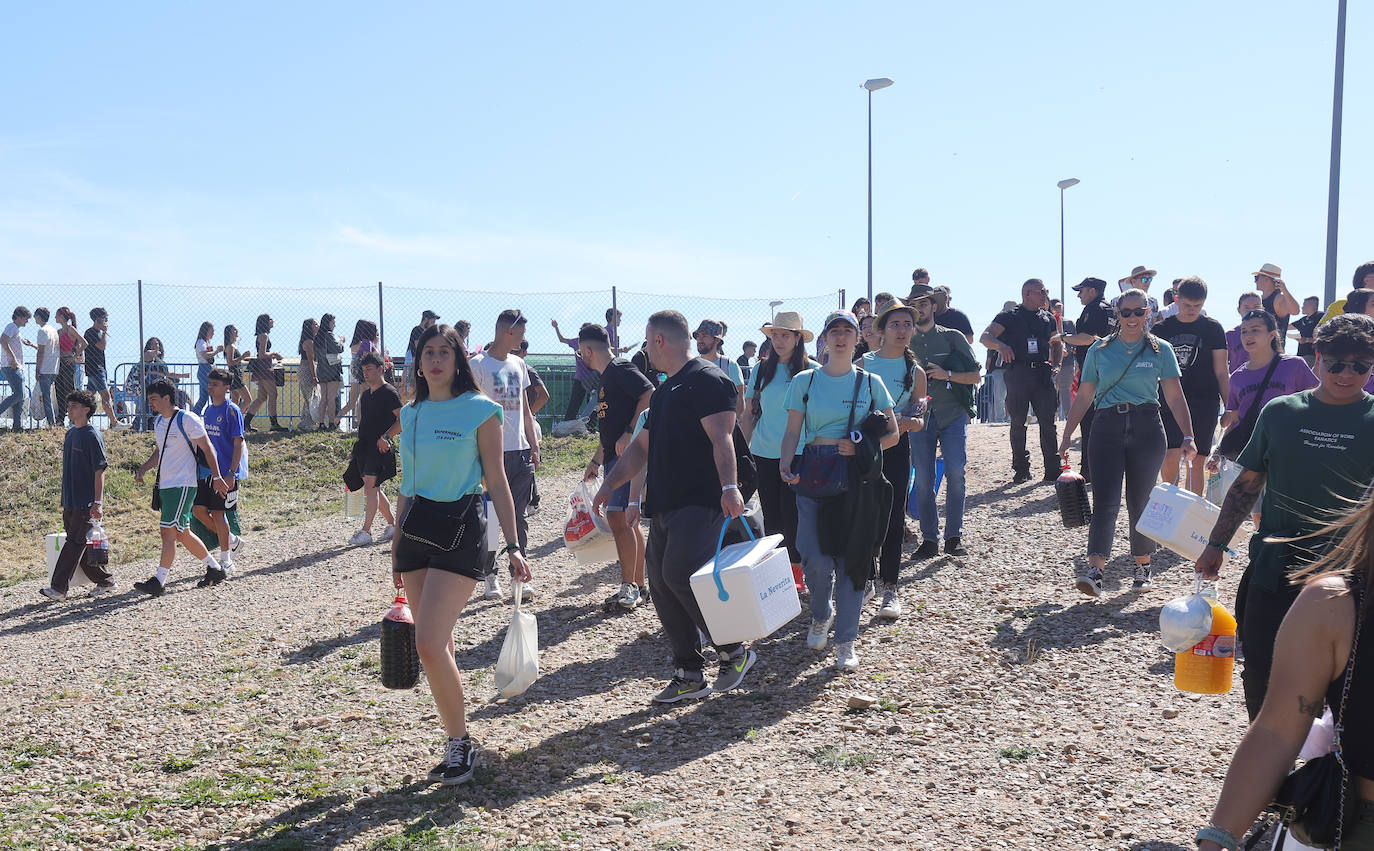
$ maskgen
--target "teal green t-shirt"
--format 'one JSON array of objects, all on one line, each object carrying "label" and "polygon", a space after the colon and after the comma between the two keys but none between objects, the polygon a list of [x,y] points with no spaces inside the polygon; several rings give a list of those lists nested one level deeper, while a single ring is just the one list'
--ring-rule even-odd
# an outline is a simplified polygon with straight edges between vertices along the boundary
[{"label": "teal green t-shirt", "polygon": [[745,384],[742,371],[739,365],[735,361],[725,357],[722,357],[716,360],[707,360],[707,362],[716,366],[729,377],[733,384],[737,387]]},{"label": "teal green t-shirt", "polygon": [[[787,411],[805,411],[804,427],[810,439],[848,437],[847,429],[854,392],[856,370],[852,366],[841,376],[833,377],[818,369],[805,370],[797,375],[789,385],[786,402]],[[857,430],[871,409],[880,411],[894,407],[892,400],[881,378],[871,373],[866,373],[865,379],[860,382],[852,426]]]},{"label": "teal green t-shirt", "polygon": [[1237,461],[1243,468],[1266,474],[1265,489],[1260,506],[1260,527],[1250,539],[1251,570],[1254,581],[1271,590],[1277,589],[1283,573],[1302,566],[1301,561],[1311,556],[1299,548],[1320,546],[1316,541],[1264,542],[1267,536],[1290,538],[1308,534],[1349,512],[1364,494],[1374,476],[1374,397],[1366,393],[1361,400],[1345,405],[1330,405],[1317,400],[1314,389],[1274,398],[1263,407],[1250,440]]},{"label": "teal green t-shirt", "polygon": [[1130,346],[1118,338],[1113,337],[1093,345],[1086,356],[1080,381],[1084,383],[1091,382],[1096,384],[1096,407],[1100,408],[1122,403],[1138,404],[1159,403],[1159,382],[1164,379],[1180,377],[1181,373],[1173,348],[1167,341],[1159,340],[1159,351],[1155,352],[1145,337]]},{"label": "teal green t-shirt", "polygon": [[[787,365],[780,363],[770,382],[759,391],[757,387],[759,367],[755,367],[745,392],[746,410],[750,407],[750,400],[758,397],[762,411],[761,416],[755,424],[750,443],[750,453],[762,458],[776,459],[781,457],[781,444],[787,427],[788,413],[786,406],[788,389],[793,380],[789,374]],[[799,455],[807,440],[804,427],[797,449]],[[808,359],[809,368],[818,369],[820,365]]]},{"label": "teal green t-shirt", "polygon": [[407,497],[421,496],[435,501],[452,502],[466,495],[480,493],[483,473],[477,441],[477,428],[494,416],[502,423],[503,413],[500,404],[479,393],[470,391],[452,399],[443,401],[426,401],[401,408],[400,456],[402,465],[401,494]]},{"label": "teal green t-shirt", "polygon": [[[896,393],[893,406],[895,412],[903,410],[910,404],[912,389],[914,385],[914,377],[910,387],[906,387],[908,371],[905,357],[890,358],[884,357],[875,352],[867,352],[862,357],[864,369],[880,377],[891,394]],[[919,363],[915,363],[911,369],[920,369]]]}]

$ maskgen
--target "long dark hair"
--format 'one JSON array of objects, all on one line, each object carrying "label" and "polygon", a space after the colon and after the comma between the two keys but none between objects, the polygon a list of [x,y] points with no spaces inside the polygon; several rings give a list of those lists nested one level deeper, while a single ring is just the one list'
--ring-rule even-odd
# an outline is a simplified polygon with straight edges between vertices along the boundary
[{"label": "long dark hair", "polygon": [[[776,350],[770,347],[768,355],[755,367],[754,384],[754,392],[756,399],[761,388],[770,384],[775,376],[781,360]],[[803,339],[799,332],[791,331],[796,336],[796,343],[788,363],[789,375],[794,376],[808,367],[808,357]]]},{"label": "long dark hair", "polygon": [[437,324],[423,331],[416,344],[416,367],[415,372],[416,394],[413,406],[429,398],[429,389],[428,382],[419,366],[420,356],[427,342],[435,337],[442,336],[455,353],[456,370],[450,388],[455,397],[470,391],[479,391],[478,387],[460,337],[451,326]]},{"label": "long dark hair", "polygon": [[201,324],[197,333],[196,340],[201,341],[207,339],[207,332],[213,332],[213,323],[204,320]]},{"label": "long dark hair", "polygon": [[373,342],[377,342],[379,336],[377,324],[368,320],[361,319],[356,322],[354,331],[350,346],[357,345],[364,340]]},{"label": "long dark hair", "polygon": [[[1277,321],[1272,314],[1265,310],[1261,309],[1248,311],[1241,319],[1242,324],[1247,321],[1260,321],[1264,323],[1268,331],[1272,333],[1278,331]],[[1276,352],[1281,352],[1281,343],[1277,337],[1271,337],[1271,348]]]},{"label": "long dark hair", "polygon": [[255,335],[266,333],[270,330],[272,320],[269,314],[264,313],[259,315],[256,320],[255,329]]},{"label": "long dark hair", "polygon": [[319,324],[319,330],[323,333],[330,333],[334,331],[336,322],[336,317],[331,313],[326,313],[321,318]]},{"label": "long dark hair", "polygon": [[238,330],[236,325],[230,324],[225,326],[223,333],[224,346],[228,347],[238,340]]},{"label": "long dark hair", "polygon": [[313,342],[319,330],[318,323],[312,318],[306,318],[302,324],[300,338],[298,344],[298,354],[304,356],[303,344],[308,341]]}]

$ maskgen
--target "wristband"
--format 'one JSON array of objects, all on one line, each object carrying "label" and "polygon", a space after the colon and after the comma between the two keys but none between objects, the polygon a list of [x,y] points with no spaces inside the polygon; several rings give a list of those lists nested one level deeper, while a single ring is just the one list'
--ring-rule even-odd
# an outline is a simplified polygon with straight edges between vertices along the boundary
[{"label": "wristband", "polygon": [[503,555],[508,555],[513,552],[520,552],[521,548],[519,544],[515,543],[510,543],[503,550]]},{"label": "wristband", "polygon": [[1238,851],[1238,842],[1232,833],[1214,825],[1210,825],[1199,830],[1195,836],[1195,841],[1200,844],[1204,841],[1210,840],[1228,851]]},{"label": "wristband", "polygon": [[722,493],[731,490],[739,490],[738,484],[731,484],[722,487]]},{"label": "wristband", "polygon": [[1224,542],[1219,542],[1209,538],[1206,546],[1215,548],[1224,551],[1228,550],[1228,544]]},{"label": "wristband", "polygon": [[636,507],[640,507],[640,502],[636,501],[632,501],[627,503],[627,507],[632,506]]},{"label": "wristband", "polygon": [[1192,441],[1196,442],[1194,437],[1190,435],[1191,436],[1183,436],[1180,440]]}]

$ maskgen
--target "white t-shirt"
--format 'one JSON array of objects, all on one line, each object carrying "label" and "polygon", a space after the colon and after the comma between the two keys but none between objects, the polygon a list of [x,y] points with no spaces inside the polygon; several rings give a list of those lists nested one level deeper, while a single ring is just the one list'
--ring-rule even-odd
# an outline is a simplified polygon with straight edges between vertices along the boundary
[{"label": "white t-shirt", "polygon": [[37,336],[37,342],[41,356],[41,366],[40,375],[57,375],[59,363],[59,334],[56,328],[49,324],[39,326]]},{"label": "white t-shirt", "polygon": [[213,355],[206,355],[210,348],[209,344],[204,338],[196,340],[195,347],[196,363],[213,364]]},{"label": "white t-shirt", "polygon": [[509,451],[530,449],[530,445],[524,432],[523,412],[526,398],[525,390],[530,386],[527,368],[523,360],[516,355],[508,355],[505,360],[500,360],[483,353],[473,356],[471,363],[475,378],[483,393],[503,407],[503,451]]},{"label": "white t-shirt", "polygon": [[[162,451],[160,488],[183,487],[197,487],[197,466],[192,446],[188,445],[188,439],[193,442],[198,438],[207,436],[203,420],[192,412],[182,410],[175,413],[171,422],[158,414],[154,424],[154,433],[158,448]],[[178,416],[181,420],[181,425],[185,430],[185,437],[182,436],[182,429],[173,423]],[[170,425],[171,435],[166,434]]]},{"label": "white t-shirt", "polygon": [[[0,367],[23,367],[23,353],[21,331],[16,322],[10,322],[3,330],[3,339],[0,343]],[[10,347],[20,352],[20,360],[16,363]]]}]

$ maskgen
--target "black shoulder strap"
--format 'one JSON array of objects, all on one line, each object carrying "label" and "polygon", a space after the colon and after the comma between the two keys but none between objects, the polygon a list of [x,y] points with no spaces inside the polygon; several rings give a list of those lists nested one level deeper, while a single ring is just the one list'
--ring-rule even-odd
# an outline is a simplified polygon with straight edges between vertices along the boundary
[{"label": "black shoulder strap", "polygon": [[1267,389],[1278,364],[1282,358],[1281,354],[1276,352],[1273,357],[1261,383],[1256,390],[1249,408],[1244,417],[1245,421],[1251,422],[1251,430],[1253,430],[1253,424],[1257,419],[1263,395]]},{"label": "black shoulder strap", "polygon": [[856,378],[851,400],[851,404],[846,431],[846,436],[853,431],[855,415],[855,410],[857,406],[857,398],[866,373],[863,369],[856,367]]}]

